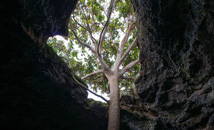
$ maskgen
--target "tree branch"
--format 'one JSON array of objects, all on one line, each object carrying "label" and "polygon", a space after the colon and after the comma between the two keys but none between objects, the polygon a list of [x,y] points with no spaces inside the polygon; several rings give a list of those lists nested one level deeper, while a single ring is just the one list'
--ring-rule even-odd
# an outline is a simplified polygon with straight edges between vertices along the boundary
[{"label": "tree branch", "polygon": [[113,37],[110,31],[109,30],[108,28],[108,34],[110,35],[110,39],[112,40],[110,40],[118,52],[119,49],[116,44],[117,43],[113,42]]},{"label": "tree branch", "polygon": [[97,71],[90,73],[82,77],[81,79],[85,79],[93,75],[98,73],[102,73],[104,71],[102,70],[97,70]]},{"label": "tree branch", "polygon": [[97,76],[96,79],[97,80],[92,80],[93,83],[98,83],[99,81],[103,81],[103,76],[99,75],[101,76]]},{"label": "tree branch", "polygon": [[73,26],[71,25],[73,24],[70,24],[72,31],[73,32],[75,37],[78,41],[78,42],[92,51],[93,54],[94,52],[94,54],[98,59],[103,68],[108,71],[110,70],[109,66],[106,64],[102,57],[98,55],[92,47],[88,45],[81,41],[74,30]]},{"label": "tree branch", "polygon": [[136,37],[134,40],[128,48],[119,61],[117,65],[118,69],[120,65],[128,54],[129,54],[130,50],[133,48],[136,43]]},{"label": "tree branch", "polygon": [[100,95],[99,95],[92,91],[84,85],[77,80],[74,75],[74,73],[72,73],[72,76],[75,81],[83,88],[90,92],[96,96],[99,97],[109,104],[109,101]]},{"label": "tree branch", "polygon": [[95,50],[90,46],[81,41],[77,35],[72,25],[73,24],[70,24],[71,28],[72,31],[75,37],[80,44],[86,47],[90,50],[93,51],[91,52],[95,54]]},{"label": "tree branch", "polygon": [[[97,51],[98,46],[97,43],[96,39],[93,37],[92,32],[90,26],[88,22],[88,19],[85,13],[85,12],[84,8],[80,8],[82,13],[83,13],[83,16],[86,21],[87,27],[87,31],[89,34],[90,39],[91,39],[95,46],[95,49],[97,50],[95,50],[90,46],[82,42],[78,37],[75,32],[73,28],[72,29],[73,32],[75,36],[79,43],[85,46],[91,50],[99,61],[101,65],[104,69],[105,71],[109,71],[110,70],[109,66],[105,63],[104,59],[101,57]],[[72,25],[71,26],[72,28]]]},{"label": "tree branch", "polygon": [[84,26],[82,26],[75,18],[73,14],[72,18],[76,23],[84,29],[87,30]]},{"label": "tree branch", "polygon": [[119,75],[122,75],[126,72],[140,62],[138,61],[140,60],[137,60],[133,61],[130,63],[119,72]]},{"label": "tree branch", "polygon": [[94,44],[95,45],[97,45],[97,42],[95,38],[93,37],[90,25],[89,26],[87,15],[86,17],[85,12],[83,8],[81,8],[82,14],[83,12],[83,17],[85,18],[87,26],[87,31],[89,32],[89,36],[92,41]]},{"label": "tree branch", "polygon": [[91,30],[96,23],[94,18],[94,14],[93,9],[94,5],[93,7],[94,3],[93,5],[94,2],[92,2],[92,6],[90,12],[91,10],[92,22],[93,22],[91,26]]},{"label": "tree branch", "polygon": [[107,17],[108,15],[107,20],[101,32],[98,44],[96,47],[96,55],[100,62],[100,63],[104,69],[104,71],[109,71],[109,72],[111,71],[110,68],[105,62],[101,55],[101,50],[103,43],[104,39],[109,23],[111,15],[116,3],[117,3],[117,0],[111,0],[110,6],[108,10]]},{"label": "tree branch", "polygon": [[127,54],[124,56],[124,58],[123,57],[121,61],[121,57],[124,50],[126,44],[130,35],[130,33],[135,27],[135,22],[132,22],[132,23],[128,25],[126,34],[125,35],[123,38],[123,39],[120,44],[119,50],[118,50],[116,58],[116,63],[115,61],[114,68],[115,66],[118,70],[119,68],[119,67],[125,57]]},{"label": "tree branch", "polygon": [[110,67],[106,64],[103,58],[96,53],[96,57],[97,57],[101,65],[104,69],[106,71],[110,71]]},{"label": "tree branch", "polygon": [[113,11],[115,6],[117,2],[117,0],[111,0],[110,6],[107,13],[107,20],[101,32],[98,45],[97,48],[98,55],[100,55],[102,46],[106,32],[109,24],[110,19],[112,12]]},{"label": "tree branch", "polygon": [[[130,35],[130,33],[135,27],[135,22],[133,22],[129,25],[128,25],[126,34],[125,35],[122,41],[121,42],[120,46],[119,55],[120,56],[122,55],[124,48],[127,42]],[[119,57],[119,58],[120,58],[120,57]]]},{"label": "tree branch", "polygon": [[96,96],[99,97],[109,104],[109,101],[100,95],[99,95],[95,93],[89,89],[83,86],[81,87],[83,87]]}]

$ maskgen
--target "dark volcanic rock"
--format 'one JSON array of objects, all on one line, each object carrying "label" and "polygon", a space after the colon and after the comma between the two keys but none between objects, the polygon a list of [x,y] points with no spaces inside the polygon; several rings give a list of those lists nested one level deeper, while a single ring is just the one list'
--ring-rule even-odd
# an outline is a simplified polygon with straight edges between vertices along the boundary
[{"label": "dark volcanic rock", "polygon": [[73,10],[76,4],[76,0],[63,0],[59,1],[51,0],[1,0],[0,3],[0,52],[0,57],[1,61],[0,66],[0,129],[5,130],[14,130],[33,129],[37,130],[42,129],[49,130],[47,129],[56,130],[64,129],[83,130],[100,130],[106,128],[97,116],[89,109],[86,102],[87,92],[78,85],[73,78],[71,71],[59,57],[54,53],[52,49],[47,46],[46,41],[48,37],[58,34],[66,35],[67,31],[67,24],[70,14]]},{"label": "dark volcanic rock", "polygon": [[[214,46],[214,1],[210,0],[131,0],[135,9],[136,15],[138,34],[138,46],[140,47],[141,77],[136,82],[137,90],[143,104],[146,109],[150,109],[150,114],[154,116],[154,118],[148,118],[147,121],[150,121],[150,129],[187,129],[191,130],[196,129],[205,129],[209,130],[214,129]],[[148,129],[143,126],[148,126],[148,122],[145,121],[145,125],[140,127],[139,129]]]},{"label": "dark volcanic rock", "polygon": [[[214,129],[214,28],[214,2],[211,0],[131,0],[136,11],[138,45],[141,50],[140,56],[141,66],[141,75],[136,82],[137,88],[141,101],[129,100],[128,104],[124,105],[121,111],[121,129],[131,129],[135,130],[152,129],[160,130],[165,129],[182,129],[186,130],[201,129],[211,130]],[[87,92],[79,86],[74,79],[71,71],[59,57],[47,46],[46,41],[48,37],[58,34],[67,35],[67,23],[70,15],[76,4],[76,0],[63,0],[59,1],[51,0],[0,0],[0,57],[1,61],[0,68],[0,129],[8,130],[27,129],[48,129],[100,130],[106,129],[106,109],[96,103],[91,109],[86,102]]]}]

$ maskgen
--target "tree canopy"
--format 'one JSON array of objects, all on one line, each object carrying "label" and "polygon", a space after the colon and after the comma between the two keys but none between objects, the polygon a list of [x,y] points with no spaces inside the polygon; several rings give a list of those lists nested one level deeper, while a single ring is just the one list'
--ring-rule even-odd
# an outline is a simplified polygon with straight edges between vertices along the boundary
[{"label": "tree canopy", "polygon": [[[68,45],[64,44],[62,40],[58,40],[54,37],[48,40],[48,44],[62,57],[64,57],[65,62],[71,67],[75,70],[76,74],[84,80],[93,90],[97,91],[98,89],[102,92],[108,92],[108,81],[106,77],[103,73],[99,73],[103,68],[96,55],[93,54],[93,51],[96,51],[96,47],[102,39],[102,45],[98,48],[103,59],[108,66],[112,67],[117,59],[117,53],[120,48],[124,52],[120,55],[126,56],[125,57],[119,68],[123,68],[133,61],[138,60],[138,50],[136,46],[133,42],[136,42],[135,35],[136,31],[135,26],[135,20],[133,12],[133,9],[129,0],[121,0],[115,1],[115,7],[110,17],[108,17],[110,9],[110,1],[100,0],[79,0],[77,6],[76,10],[72,13],[71,18],[69,24],[69,30]],[[119,82],[120,89],[122,93],[127,93],[132,90],[132,86],[134,78],[137,74],[139,70],[139,66],[133,66],[122,77]],[[105,31],[105,35],[103,36],[100,35]],[[125,44],[123,48],[121,48],[121,44]],[[102,29],[107,26],[106,30]],[[130,46],[133,46],[130,51]],[[110,21],[107,23],[108,19]],[[127,52],[129,54],[124,54]]]}]

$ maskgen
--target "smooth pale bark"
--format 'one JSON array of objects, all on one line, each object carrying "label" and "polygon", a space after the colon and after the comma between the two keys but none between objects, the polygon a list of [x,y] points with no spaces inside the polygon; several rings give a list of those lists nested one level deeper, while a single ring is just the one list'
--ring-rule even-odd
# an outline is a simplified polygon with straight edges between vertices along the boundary
[{"label": "smooth pale bark", "polygon": [[119,93],[119,76],[111,75],[109,78],[110,95],[110,100],[109,113],[108,126],[108,130],[119,130],[120,128],[120,110]]},{"label": "smooth pale bark", "polygon": [[103,70],[97,70],[97,71],[90,73],[82,77],[81,79],[85,79],[89,77],[98,73],[103,73]]}]

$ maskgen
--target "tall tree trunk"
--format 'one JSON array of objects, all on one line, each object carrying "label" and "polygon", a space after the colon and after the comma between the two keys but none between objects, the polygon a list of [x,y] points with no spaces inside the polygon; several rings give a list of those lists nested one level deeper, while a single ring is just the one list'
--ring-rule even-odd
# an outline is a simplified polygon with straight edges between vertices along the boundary
[{"label": "tall tree trunk", "polygon": [[118,79],[119,80],[118,76],[112,76],[109,78],[110,96],[110,100],[109,113],[108,126],[108,130],[119,130],[120,128],[120,109],[119,92],[119,83]]}]

